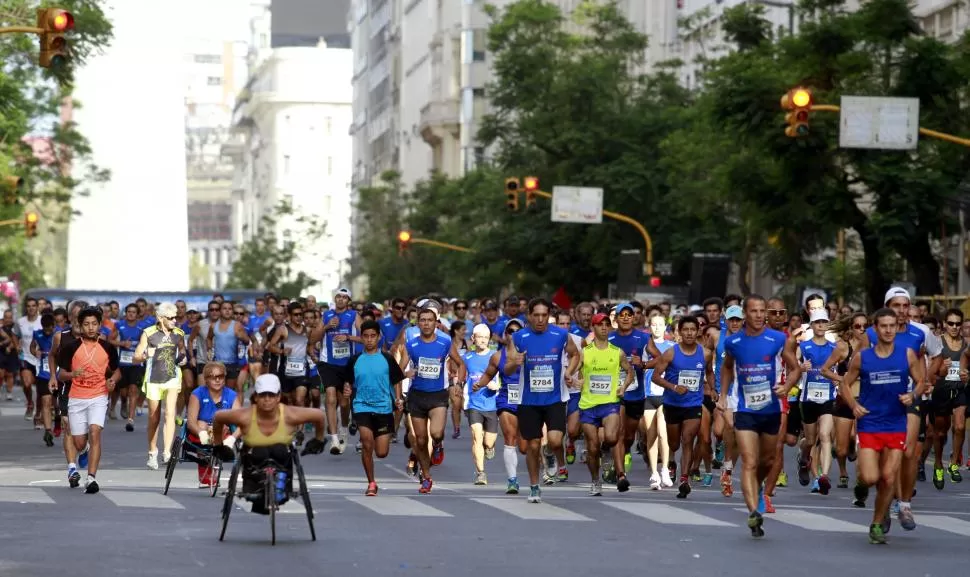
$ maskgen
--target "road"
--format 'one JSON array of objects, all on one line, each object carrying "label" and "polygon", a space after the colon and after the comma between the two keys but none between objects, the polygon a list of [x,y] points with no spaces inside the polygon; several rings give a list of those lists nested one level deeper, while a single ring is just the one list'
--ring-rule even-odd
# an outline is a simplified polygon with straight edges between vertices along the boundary
[{"label": "road", "polygon": [[[316,518],[317,542],[311,542],[302,505],[291,501],[278,518],[277,547],[270,547],[268,520],[236,506],[224,542],[218,542],[220,499],[198,489],[193,464],[180,464],[168,496],[161,495],[163,472],[145,469],[144,417],[136,421],[136,433],[124,433],[122,421],[109,421],[99,482],[103,491],[93,496],[68,488],[60,443],[49,449],[23,417],[22,403],[0,402],[0,575],[45,576],[66,569],[81,577],[137,572],[141,575],[234,574],[253,571],[255,561],[290,575],[385,576],[389,575],[456,576],[482,572],[484,567],[510,574],[553,575],[625,574],[653,569],[676,571],[679,576],[748,576],[754,573],[805,576],[847,570],[892,575],[933,575],[965,569],[970,523],[970,485],[949,485],[941,492],[922,482],[914,506],[919,529],[906,533],[894,523],[888,547],[868,545],[867,528],[871,511],[853,508],[849,490],[835,490],[828,496],[812,495],[798,484],[777,490],[776,514],[766,516],[766,538],[757,542],[750,537],[738,488],[733,499],[724,499],[716,488],[697,487],[687,500],[675,499],[676,490],[648,491],[641,462],[630,475],[634,488],[624,495],[607,488],[599,499],[587,496],[585,465],[572,465],[570,482],[543,489],[543,504],[527,505],[524,495],[505,497],[501,453],[486,465],[492,485],[474,487],[467,430],[459,440],[446,439],[446,462],[434,470],[435,486],[432,495],[418,495],[417,484],[403,473],[407,453],[402,445],[394,445],[390,456],[378,465],[379,498],[365,498],[361,466],[350,441],[346,454],[304,457]],[[525,459],[520,459],[520,477],[525,477]],[[795,477],[790,454],[788,472]]]}]

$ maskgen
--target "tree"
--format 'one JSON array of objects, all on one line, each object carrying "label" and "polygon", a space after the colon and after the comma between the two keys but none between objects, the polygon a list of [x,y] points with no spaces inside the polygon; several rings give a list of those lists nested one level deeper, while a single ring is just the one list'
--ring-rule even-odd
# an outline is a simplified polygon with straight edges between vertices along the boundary
[{"label": "tree", "polygon": [[325,225],[315,217],[306,215],[303,211],[297,212],[291,204],[280,200],[272,212],[263,216],[255,234],[242,244],[227,281],[226,288],[266,290],[287,297],[295,297],[303,294],[318,281],[302,270],[294,271],[298,255],[310,244],[324,235],[326,231]]},{"label": "tree", "polygon": [[[0,273],[21,272],[24,287],[44,286],[63,273],[63,262],[49,263],[49,258],[64,260],[67,251],[57,250],[64,242],[52,237],[68,223],[73,213],[69,202],[73,196],[88,194],[88,185],[110,178],[109,172],[92,164],[90,146],[73,121],[62,119],[61,112],[64,106],[80,107],[81,103],[72,100],[73,71],[111,42],[112,28],[98,0],[61,0],[56,5],[71,12],[75,18],[76,28],[68,37],[71,54],[71,66],[62,70],[40,69],[37,63],[39,48],[34,34],[14,34],[0,36],[0,58],[4,63],[0,76],[0,176],[11,174],[23,177],[27,183],[26,191],[16,205],[0,205],[0,220],[21,218],[27,205],[41,214],[42,234],[24,243],[21,226],[0,227],[0,240],[6,248],[0,252]],[[0,9],[0,26],[34,26],[36,20],[35,3],[24,0],[7,0]],[[71,166],[85,166],[85,176],[76,179]],[[42,272],[54,272],[53,278],[45,279]],[[42,267],[38,258],[39,254],[46,256]]]},{"label": "tree", "polygon": [[189,265],[189,279],[191,290],[211,290],[210,278],[210,270],[208,265],[204,264],[198,256],[192,255]]}]

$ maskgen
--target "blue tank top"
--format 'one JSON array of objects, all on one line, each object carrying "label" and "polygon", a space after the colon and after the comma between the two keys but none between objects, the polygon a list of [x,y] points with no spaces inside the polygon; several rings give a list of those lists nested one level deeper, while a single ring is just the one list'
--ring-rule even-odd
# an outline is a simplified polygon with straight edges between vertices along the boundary
[{"label": "blue tank top", "polygon": [[520,382],[521,371],[517,371],[510,375],[506,375],[505,371],[507,356],[507,349],[503,348],[498,354],[500,354],[498,365],[498,378],[501,378],[501,387],[496,398],[496,403],[497,409],[502,409],[515,411],[521,403],[522,388]]},{"label": "blue tank top", "polygon": [[214,360],[222,362],[228,365],[234,365],[238,364],[238,339],[235,333],[236,321],[232,319],[225,330],[220,330],[221,321],[217,321],[212,324],[213,335]]},{"label": "blue tank top", "polygon": [[208,387],[203,385],[193,390],[192,395],[196,397],[199,401],[200,408],[199,409],[198,420],[207,423],[211,424],[217,411],[231,409],[236,397],[236,392],[228,387],[223,387],[220,402],[218,403],[213,402]]},{"label": "blue tank top", "polygon": [[836,348],[835,344],[827,341],[822,346],[810,341],[800,343],[800,348],[803,360],[811,362],[812,368],[805,373],[806,376],[804,386],[802,387],[800,399],[803,402],[811,402],[820,404],[835,400],[835,384],[821,374],[821,369]]},{"label": "blue tank top", "polygon": [[449,355],[452,344],[450,337],[437,335],[434,340],[429,343],[424,341],[420,336],[408,341],[406,346],[410,360],[414,367],[415,375],[411,380],[410,391],[435,392],[446,390],[448,386],[446,378],[447,374],[445,362]]},{"label": "blue tank top", "polygon": [[909,364],[907,356],[907,348],[897,344],[888,358],[880,358],[872,347],[860,352],[860,393],[858,402],[870,412],[857,420],[857,431],[862,432],[907,432],[907,409],[898,399],[899,395],[909,392]]},{"label": "blue tank top", "polygon": [[354,336],[356,323],[356,311],[351,308],[339,313],[329,308],[323,315],[323,322],[326,326],[335,316],[338,320],[338,327],[334,330],[327,331],[325,338],[328,364],[339,366],[346,366],[352,354],[354,343],[348,340],[334,342],[334,337],[339,335]]},{"label": "blue tank top", "polygon": [[[135,346],[131,348],[119,348],[119,366],[132,366],[136,364],[133,361],[134,351],[138,344],[144,331],[144,327],[138,323],[134,326],[128,325],[127,321],[116,322],[116,328],[119,341],[131,341]],[[139,363],[138,366],[141,366],[145,363]]]},{"label": "blue tank top", "polygon": [[685,355],[680,345],[676,345],[673,349],[673,357],[672,361],[665,370],[664,378],[672,384],[685,386],[688,390],[687,394],[681,395],[674,391],[665,388],[663,395],[663,404],[679,407],[697,407],[702,405],[703,401],[705,374],[704,348],[698,344],[693,354]]},{"label": "blue tank top", "polygon": [[778,379],[778,365],[777,360],[783,349],[786,341],[786,334],[766,327],[758,336],[748,336],[743,330],[727,338],[724,351],[735,359],[736,386],[738,401],[737,412],[768,414],[781,413],[781,403],[773,388]]},{"label": "blue tank top", "polygon": [[[50,371],[48,355],[52,348],[53,338],[56,331],[52,331],[50,335],[46,335],[43,330],[35,330],[32,336],[33,341],[37,343],[38,353],[37,379],[50,379]],[[45,382],[37,386],[47,386]]]},{"label": "blue tank top", "polygon": [[[628,335],[621,335],[617,332],[612,332],[608,338],[609,342],[621,349],[629,361],[635,356],[642,356],[642,352],[644,347],[648,341],[649,336],[635,329]],[[636,368],[636,377],[627,390],[623,394],[622,398],[626,401],[642,401],[645,397],[644,375],[642,368]],[[621,384],[625,381],[627,374],[621,368],[619,379]]]},{"label": "blue tank top", "polygon": [[403,319],[399,324],[394,324],[392,317],[385,317],[379,321],[381,328],[381,336],[383,343],[389,346],[395,342],[400,332],[405,329],[408,325],[407,319]]},{"label": "blue tank top", "polygon": [[714,389],[719,395],[721,392],[721,368],[723,361],[726,341],[729,335],[726,328],[723,328],[720,333],[717,346],[715,351],[714,364]]},{"label": "blue tank top", "polygon": [[484,387],[473,393],[472,389],[473,385],[478,382],[485,373],[492,355],[488,354],[480,354],[476,352],[465,352],[463,357],[467,370],[464,398],[464,409],[484,412],[497,411],[496,402],[497,391]]},{"label": "blue tank top", "polygon": [[555,326],[549,326],[543,333],[536,333],[530,328],[524,328],[511,335],[517,351],[524,354],[524,360],[521,370],[520,382],[523,386],[522,405],[544,406],[567,401],[569,394],[562,375],[562,360],[569,337],[567,331]]},{"label": "blue tank top", "polygon": [[[903,332],[897,332],[894,341],[897,344],[913,350],[917,355],[921,355],[926,336],[924,332],[910,323],[907,323],[906,328]],[[878,336],[873,326],[866,328],[866,334],[869,339],[870,348],[875,346],[878,341]]]}]

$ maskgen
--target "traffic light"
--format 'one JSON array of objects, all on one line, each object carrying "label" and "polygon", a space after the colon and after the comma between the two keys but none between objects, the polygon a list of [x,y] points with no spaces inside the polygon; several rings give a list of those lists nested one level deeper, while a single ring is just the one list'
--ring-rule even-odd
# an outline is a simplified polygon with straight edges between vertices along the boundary
[{"label": "traffic light", "polygon": [[531,176],[527,176],[524,180],[524,185],[526,193],[526,208],[527,210],[535,208],[536,202],[536,192],[539,188],[539,181],[537,177]]},{"label": "traffic light", "polygon": [[3,203],[6,205],[12,205],[17,203],[22,195],[24,184],[24,179],[16,176],[7,176],[0,180],[0,185],[2,188]]},{"label": "traffic light", "polygon": [[398,236],[399,246],[399,255],[403,255],[407,251],[411,239],[411,235],[409,231],[401,231]]},{"label": "traffic light", "polygon": [[31,238],[36,236],[36,230],[39,218],[38,214],[35,212],[27,212],[24,217],[25,233],[26,238]]},{"label": "traffic light", "polygon": [[520,182],[519,178],[511,177],[513,178],[507,178],[505,182],[505,188],[507,196],[507,208],[511,211],[519,211],[519,196]]},{"label": "traffic light", "polygon": [[650,286],[653,288],[659,288],[661,285],[661,278],[658,276],[652,276],[650,279]]},{"label": "traffic light", "polygon": [[63,67],[67,64],[69,57],[65,33],[74,29],[74,18],[71,13],[59,8],[37,9],[37,28],[41,29],[40,38],[40,52],[39,63],[41,67],[58,69]]},{"label": "traffic light", "polygon": [[782,109],[789,111],[785,118],[788,125],[785,130],[786,135],[793,138],[805,136],[809,134],[809,117],[813,101],[813,97],[811,91],[807,89],[799,87],[791,90],[782,97],[781,102]]}]

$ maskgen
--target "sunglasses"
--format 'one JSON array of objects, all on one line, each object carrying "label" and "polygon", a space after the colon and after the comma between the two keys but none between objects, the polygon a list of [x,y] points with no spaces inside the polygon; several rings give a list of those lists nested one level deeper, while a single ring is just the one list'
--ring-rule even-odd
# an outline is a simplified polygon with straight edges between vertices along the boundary
[{"label": "sunglasses", "polygon": [[783,315],[787,313],[787,309],[767,309],[767,313],[769,314],[778,316],[779,315]]},{"label": "sunglasses", "polygon": [[947,321],[946,324],[949,327],[959,327],[963,324],[960,322],[951,322]]},{"label": "sunglasses", "polygon": [[223,380],[227,377],[225,373],[218,373],[216,374],[211,374],[206,377],[209,379],[219,380]]},{"label": "sunglasses", "polygon": [[463,306],[460,306],[456,307],[456,310],[467,310],[467,307]]},{"label": "sunglasses", "polygon": [[174,321],[178,318],[175,316],[165,316],[161,318],[171,321]]},{"label": "sunglasses", "polygon": [[853,324],[852,328],[858,330],[863,330],[867,328],[867,325],[865,324]]},{"label": "sunglasses", "polygon": [[405,310],[406,307],[404,306],[395,306],[394,305],[393,310],[398,310],[400,311]]}]

